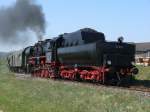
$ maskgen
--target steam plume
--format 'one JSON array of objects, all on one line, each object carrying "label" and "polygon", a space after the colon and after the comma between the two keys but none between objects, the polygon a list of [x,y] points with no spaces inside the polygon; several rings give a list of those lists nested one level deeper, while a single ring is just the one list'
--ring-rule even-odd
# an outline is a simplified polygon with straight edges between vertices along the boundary
[{"label": "steam plume", "polygon": [[[44,15],[42,11],[42,7],[41,6],[36,4],[33,0],[16,0],[16,1],[13,6],[7,7],[1,7],[0,10],[0,40],[5,41],[11,42],[12,40],[17,42],[18,41],[18,37],[19,35],[20,37],[20,33],[24,33],[30,31],[34,32],[37,36],[38,40],[42,37],[40,37],[45,31],[45,20]],[[25,38],[21,38],[19,37],[21,42],[21,40],[23,41],[27,39]],[[23,35],[22,37],[24,37]]]}]

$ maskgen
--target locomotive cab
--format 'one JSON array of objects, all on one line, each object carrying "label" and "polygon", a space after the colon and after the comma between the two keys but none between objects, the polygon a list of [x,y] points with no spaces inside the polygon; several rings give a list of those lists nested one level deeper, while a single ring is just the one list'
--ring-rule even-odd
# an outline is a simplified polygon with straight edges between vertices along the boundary
[{"label": "locomotive cab", "polygon": [[44,47],[43,45],[44,49],[46,58],[46,63],[51,63],[53,61],[52,56],[53,58],[52,54],[53,56],[53,46],[54,42],[50,39],[48,39],[44,41]]}]

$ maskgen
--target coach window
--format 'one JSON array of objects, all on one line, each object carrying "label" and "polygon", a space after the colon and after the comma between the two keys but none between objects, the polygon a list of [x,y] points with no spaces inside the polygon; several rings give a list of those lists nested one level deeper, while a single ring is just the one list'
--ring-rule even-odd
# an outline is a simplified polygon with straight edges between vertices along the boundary
[{"label": "coach window", "polygon": [[73,46],[73,42],[72,43],[71,41],[70,46]]},{"label": "coach window", "polygon": [[20,61],[21,59],[21,55],[20,53],[18,57],[19,59]]},{"label": "coach window", "polygon": [[77,42],[76,40],[75,45],[78,45],[78,41]]},{"label": "coach window", "polygon": [[13,64],[13,56],[11,56],[11,64]]}]

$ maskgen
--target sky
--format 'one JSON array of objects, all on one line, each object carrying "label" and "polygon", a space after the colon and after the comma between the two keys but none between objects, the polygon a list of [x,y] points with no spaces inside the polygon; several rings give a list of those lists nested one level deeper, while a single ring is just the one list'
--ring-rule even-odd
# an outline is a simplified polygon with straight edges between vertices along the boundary
[{"label": "sky", "polygon": [[[45,15],[46,21],[46,32],[44,37],[47,38],[51,38],[63,33],[67,33],[72,32],[85,27],[92,28],[99,31],[104,33],[106,37],[107,40],[118,40],[116,39],[120,36],[124,36],[124,41],[133,42],[150,42],[150,0],[34,0],[43,7],[43,11]],[[14,0],[0,0],[0,7],[3,6],[7,6],[11,5],[16,1]],[[2,51],[11,50],[9,46],[0,45],[0,47]],[[19,46],[15,49],[19,49],[23,46]]]}]

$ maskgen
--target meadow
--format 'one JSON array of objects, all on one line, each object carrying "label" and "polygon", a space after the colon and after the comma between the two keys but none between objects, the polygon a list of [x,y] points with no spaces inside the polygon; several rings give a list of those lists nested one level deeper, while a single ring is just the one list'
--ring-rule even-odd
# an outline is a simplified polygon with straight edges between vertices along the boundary
[{"label": "meadow", "polygon": [[[150,106],[150,98],[137,93],[125,90],[119,90],[115,89],[103,88],[95,86],[84,86],[83,84],[73,83],[66,83],[63,81],[58,81],[41,79],[23,78],[16,78],[16,76],[8,70],[5,61],[0,61],[0,112],[149,112]],[[136,79],[146,81],[150,81],[150,67],[143,67],[139,66],[140,72]],[[144,83],[143,81],[141,84]]]}]

